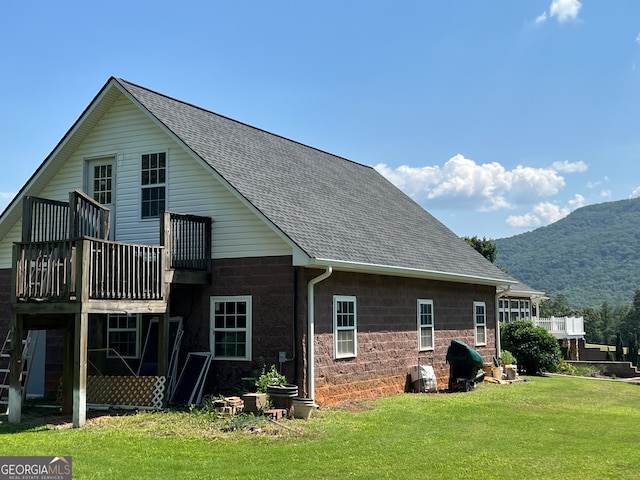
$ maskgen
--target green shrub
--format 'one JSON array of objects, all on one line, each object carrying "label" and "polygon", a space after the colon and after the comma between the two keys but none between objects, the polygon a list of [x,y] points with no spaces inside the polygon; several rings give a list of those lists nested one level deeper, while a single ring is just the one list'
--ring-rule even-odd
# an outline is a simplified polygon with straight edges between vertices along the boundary
[{"label": "green shrub", "polygon": [[574,366],[564,361],[562,361],[558,367],[556,371],[559,373],[567,375],[576,375],[576,370]]},{"label": "green shrub", "polygon": [[603,373],[599,369],[593,366],[589,365],[576,365],[574,375],[584,377],[590,377],[594,378],[599,376]]},{"label": "green shrub", "polygon": [[518,364],[521,370],[530,375],[537,375],[546,371],[553,372],[558,368],[562,359],[561,350],[557,340],[543,328],[539,327],[528,321],[516,321],[505,324],[501,331],[501,342],[503,347],[514,355],[518,360]]},{"label": "green shrub", "polygon": [[502,364],[503,365],[517,365],[517,361],[513,354],[510,351],[506,350],[502,350],[501,358]]},{"label": "green shrub", "polygon": [[267,389],[267,385],[274,384],[286,384],[287,382],[286,377],[278,372],[275,365],[272,365],[269,371],[266,371],[266,366],[262,366],[262,372],[255,383],[257,393],[266,393]]}]

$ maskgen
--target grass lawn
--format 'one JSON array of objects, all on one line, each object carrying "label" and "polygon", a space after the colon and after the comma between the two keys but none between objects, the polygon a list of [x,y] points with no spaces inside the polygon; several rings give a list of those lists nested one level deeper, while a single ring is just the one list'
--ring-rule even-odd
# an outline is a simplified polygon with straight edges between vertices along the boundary
[{"label": "grass lawn", "polygon": [[640,477],[640,385],[565,377],[530,377],[527,382],[510,385],[481,384],[470,393],[442,394],[405,394],[368,403],[355,403],[343,409],[326,409],[315,413],[311,420],[289,420],[276,424],[251,417],[231,419],[200,412],[165,412],[92,418],[81,430],[33,416],[21,425],[8,425],[5,416],[0,416],[0,455],[72,455],[74,479],[210,478],[214,479],[361,478],[547,479],[630,479]]}]

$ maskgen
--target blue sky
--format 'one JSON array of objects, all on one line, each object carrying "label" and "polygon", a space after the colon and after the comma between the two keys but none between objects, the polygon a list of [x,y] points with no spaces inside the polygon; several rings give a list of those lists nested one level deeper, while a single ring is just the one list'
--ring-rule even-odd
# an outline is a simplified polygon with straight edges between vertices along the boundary
[{"label": "blue sky", "polygon": [[71,126],[110,76],[117,76],[230,117],[376,168],[459,235],[502,238],[549,224],[583,205],[640,196],[640,137],[638,127],[640,95],[640,4],[637,0],[599,1],[558,0],[432,1],[225,1],[137,2],[114,0],[104,3],[69,1],[8,2],[0,20],[0,106],[0,206],[2,210]]}]

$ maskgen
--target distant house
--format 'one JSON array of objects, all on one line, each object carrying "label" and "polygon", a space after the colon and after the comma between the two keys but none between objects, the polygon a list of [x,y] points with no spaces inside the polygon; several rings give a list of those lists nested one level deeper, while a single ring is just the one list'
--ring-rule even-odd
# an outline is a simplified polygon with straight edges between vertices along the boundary
[{"label": "distant house", "polygon": [[502,322],[508,322],[520,320],[531,320],[539,316],[540,306],[541,301],[549,298],[545,292],[536,290],[521,282],[506,288],[498,288],[499,296],[500,294],[498,305],[499,320]]},{"label": "distant house", "polygon": [[[5,336],[11,323],[14,340],[30,329],[64,332],[64,347],[47,343],[47,356],[64,358],[65,409],[73,408],[75,425],[83,424],[87,369],[124,374],[123,359],[131,371],[137,371],[150,321],[159,319],[157,374],[168,372],[168,318],[181,316],[184,328],[179,357],[181,364],[189,352],[210,352],[212,359],[204,392],[223,392],[250,376],[263,364],[276,364],[300,392],[320,404],[403,392],[408,369],[415,364],[433,365],[441,387],[448,383],[446,352],[452,338],[471,344],[488,362],[496,354],[497,290],[517,283],[371,168],[239,122],[115,77],[111,77],[0,217],[0,293],[0,319],[0,335]],[[46,385],[56,385],[62,372],[45,368]],[[19,421],[19,406],[15,404],[13,421]]]},{"label": "distant house", "polygon": [[[498,316],[500,324],[523,320],[529,321],[543,328],[558,339],[566,358],[572,360],[580,360],[580,351],[584,352],[586,347],[585,340],[584,317],[556,317],[542,318],[540,314],[540,303],[549,298],[545,292],[536,290],[525,284],[520,282],[505,288],[498,287]],[[497,350],[501,350],[500,343]],[[583,353],[583,357],[587,356]]]}]

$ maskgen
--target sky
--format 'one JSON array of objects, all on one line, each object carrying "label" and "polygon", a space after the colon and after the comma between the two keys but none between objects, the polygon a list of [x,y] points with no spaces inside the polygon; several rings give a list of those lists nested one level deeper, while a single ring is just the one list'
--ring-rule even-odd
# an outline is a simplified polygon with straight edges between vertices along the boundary
[{"label": "sky", "polygon": [[0,20],[0,208],[4,209],[112,75],[229,117],[374,168],[460,236],[504,238],[550,224],[584,205],[640,197],[640,2],[636,0],[598,1],[594,0],[392,1],[363,0],[308,2],[294,1],[120,1],[101,2],[37,0],[5,3]]}]

